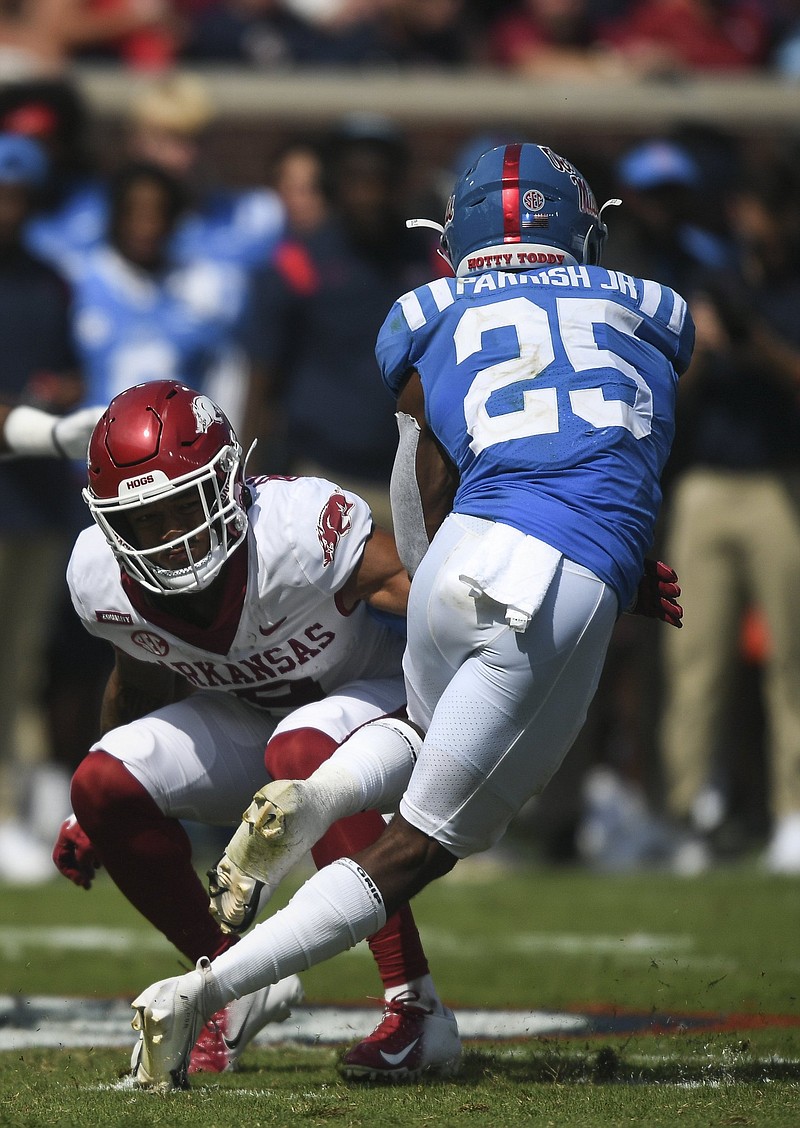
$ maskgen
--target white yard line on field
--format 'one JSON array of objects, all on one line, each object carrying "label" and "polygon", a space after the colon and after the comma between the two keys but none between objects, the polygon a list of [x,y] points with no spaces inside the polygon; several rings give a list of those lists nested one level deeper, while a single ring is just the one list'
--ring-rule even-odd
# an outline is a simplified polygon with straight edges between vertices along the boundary
[{"label": "white yard line on field", "polygon": [[169,950],[171,946],[163,936],[153,930],[139,930],[94,926],[42,926],[38,927],[0,926],[0,956],[6,959],[18,959],[32,949],[40,949],[119,952],[128,952],[134,950]]},{"label": "white yard line on field", "polygon": [[[16,1051],[32,1048],[123,1047],[130,1052],[136,1039],[131,1027],[132,1010],[128,998],[70,998],[43,996],[0,995],[0,1051]],[[585,1013],[520,1009],[486,1010],[457,1008],[459,1028],[464,1039],[498,1041],[540,1037],[549,1038],[645,1034],[665,1030],[712,1030],[724,1027],[726,1022],[734,1018],[744,1030],[753,1026],[752,1016],[692,1015],[627,1012],[610,1007]],[[263,1046],[287,1043],[306,1045],[349,1043],[364,1037],[375,1025],[381,1014],[377,999],[373,1007],[349,1007],[332,1005],[298,1006],[285,1022],[267,1025],[254,1042]]]},{"label": "white yard line on field", "polygon": [[[521,953],[553,952],[564,955],[608,954],[624,956],[630,953],[668,956],[688,953],[695,943],[691,935],[634,933],[628,935],[583,933],[523,932],[494,937],[492,941],[493,950]],[[133,950],[168,950],[170,946],[167,940],[156,932],[149,930],[76,925],[47,927],[0,926],[0,955],[13,960],[31,949],[90,950],[121,952]],[[451,955],[486,955],[485,939],[474,938],[446,929],[424,928],[426,948],[437,949]],[[365,944],[355,949],[361,954],[368,954]]]},{"label": "white yard line on field", "polygon": [[[667,963],[674,969],[731,974],[738,966],[736,959],[720,954],[698,954],[693,951],[694,938],[687,934],[655,934],[636,932],[625,935],[543,931],[538,932],[510,933],[493,938],[492,948],[495,955],[528,956],[551,953],[567,958],[608,957],[622,963],[629,961],[639,964],[644,959]],[[0,926],[0,958],[9,961],[25,959],[31,952],[47,950],[114,953],[139,952],[166,952],[172,950],[168,941],[155,931],[78,925],[45,927]],[[445,929],[425,928],[424,935],[426,949],[433,957],[483,960],[486,956],[486,940]],[[343,954],[344,958],[372,959],[365,942]]]},{"label": "white yard line on field", "polygon": [[[135,1036],[130,1027],[132,1012],[127,1000],[63,999],[52,997],[28,997],[0,996],[0,1050],[18,1050],[33,1047],[133,1047]],[[255,1044],[266,1045],[287,1042],[298,1042],[306,1044],[350,1042],[364,1036],[374,1027],[380,1015],[378,1008],[314,1007],[294,1007],[291,1017],[282,1023],[269,1025],[256,1037]],[[584,1015],[537,1011],[502,1011],[458,1010],[459,1027],[463,1037],[494,1039],[580,1033],[589,1029],[589,1019]]]}]

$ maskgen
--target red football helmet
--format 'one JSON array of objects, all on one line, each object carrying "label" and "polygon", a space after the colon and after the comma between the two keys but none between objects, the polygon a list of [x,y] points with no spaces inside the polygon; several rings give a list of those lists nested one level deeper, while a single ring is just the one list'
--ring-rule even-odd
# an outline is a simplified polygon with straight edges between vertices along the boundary
[{"label": "red football helmet", "polygon": [[[243,540],[247,529],[247,493],[241,463],[242,451],[229,420],[211,399],[175,381],[162,379],[134,386],[114,398],[93,431],[88,450],[88,485],[82,496],[124,570],[147,590],[160,594],[195,592],[207,587]],[[133,512],[178,493],[190,495],[193,502],[200,498],[204,515],[202,523],[166,544],[143,549],[137,545],[127,517]],[[159,565],[155,558],[174,548],[182,548],[189,563],[174,570]],[[206,532],[202,543],[210,545],[204,556],[195,560],[191,540]]]}]

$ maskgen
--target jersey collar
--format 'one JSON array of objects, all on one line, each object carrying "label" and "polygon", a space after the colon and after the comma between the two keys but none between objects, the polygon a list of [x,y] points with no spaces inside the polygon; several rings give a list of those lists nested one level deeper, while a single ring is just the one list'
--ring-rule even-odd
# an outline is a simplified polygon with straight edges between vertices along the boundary
[{"label": "jersey collar", "polygon": [[137,612],[153,626],[166,631],[200,650],[205,650],[223,655],[229,652],[237,632],[242,615],[247,587],[249,547],[249,539],[245,539],[244,545],[230,557],[223,570],[222,579],[224,584],[222,601],[215,621],[207,627],[201,627],[176,616],[161,606],[157,607],[150,603],[146,592],[125,572],[121,572],[121,582],[126,595]]}]

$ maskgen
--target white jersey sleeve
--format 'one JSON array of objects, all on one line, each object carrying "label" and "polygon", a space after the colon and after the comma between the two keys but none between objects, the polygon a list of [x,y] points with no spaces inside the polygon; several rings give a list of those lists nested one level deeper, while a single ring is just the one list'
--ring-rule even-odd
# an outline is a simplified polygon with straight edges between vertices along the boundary
[{"label": "white jersey sleeve", "polygon": [[310,585],[325,595],[333,595],[342,588],[359,564],[373,527],[371,512],[366,502],[327,479],[305,477],[294,479],[262,479],[255,482],[255,512],[251,510],[251,523],[266,558],[272,562],[271,583],[291,587]]},{"label": "white jersey sleeve", "polygon": [[83,625],[90,633],[99,637],[108,637],[107,626],[118,624],[132,624],[137,618],[121,587],[119,567],[99,527],[91,526],[80,533],[73,548],[67,568],[67,583],[74,608]]}]

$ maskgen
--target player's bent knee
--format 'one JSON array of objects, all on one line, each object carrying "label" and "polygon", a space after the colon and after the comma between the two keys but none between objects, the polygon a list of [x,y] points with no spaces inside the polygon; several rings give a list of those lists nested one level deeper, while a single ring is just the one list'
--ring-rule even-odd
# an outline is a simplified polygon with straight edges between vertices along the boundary
[{"label": "player's bent knee", "polygon": [[338,743],[330,736],[320,730],[309,727],[302,727],[277,734],[267,743],[265,751],[265,768],[273,780],[292,779],[306,779],[324,762],[330,758]]},{"label": "player's bent knee", "polygon": [[71,798],[74,812],[80,825],[91,838],[93,828],[116,818],[133,803],[152,800],[144,788],[127,769],[123,763],[103,750],[99,749],[88,754],[74,773],[71,786]]}]

